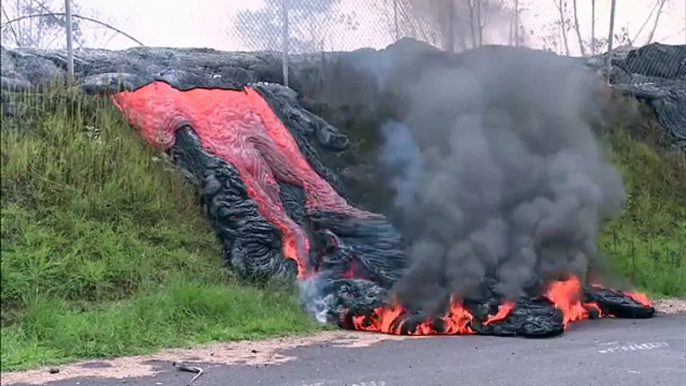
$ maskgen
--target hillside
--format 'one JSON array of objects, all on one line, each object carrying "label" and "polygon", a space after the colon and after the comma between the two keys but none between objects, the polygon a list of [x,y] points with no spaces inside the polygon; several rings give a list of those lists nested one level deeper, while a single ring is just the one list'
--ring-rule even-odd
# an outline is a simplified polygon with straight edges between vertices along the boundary
[{"label": "hillside", "polygon": [[683,257],[683,247],[686,242],[686,156],[684,152],[670,144],[650,107],[631,98],[613,95],[606,111],[611,118],[605,127],[599,128],[600,137],[609,149],[610,157],[622,173],[628,199],[622,215],[604,226],[600,239],[600,250],[609,257],[620,274],[642,289],[655,296],[673,296],[684,297],[686,293],[686,281],[683,275],[674,273],[686,271],[686,262]]},{"label": "hillside", "polygon": [[193,342],[255,338],[304,332],[319,328],[302,313],[293,295],[280,284],[248,285],[231,276],[223,267],[219,245],[199,205],[193,188],[166,161],[142,144],[108,100],[79,94],[52,93],[39,95],[24,93],[15,96],[22,107],[16,117],[2,117],[2,232],[1,237],[2,371],[85,357],[113,356],[145,352],[164,346],[181,346]]},{"label": "hillside", "polygon": [[[1,235],[2,371],[68,361],[81,357],[100,357],[149,352],[158,348],[210,341],[255,338],[312,331],[323,328],[309,319],[298,304],[291,285],[283,282],[249,283],[234,277],[223,265],[221,247],[201,207],[194,187],[163,156],[144,145],[108,99],[78,91],[57,91],[51,87],[3,93],[2,132],[2,231]],[[622,173],[629,200],[622,216],[603,226],[599,248],[617,271],[619,280],[625,278],[654,297],[686,296],[684,277],[673,273],[686,270],[682,247],[686,244],[686,165],[683,152],[671,144],[652,108],[644,103],[614,94],[608,95],[602,122],[597,123],[597,135]],[[367,130],[378,124],[367,111],[350,109],[349,100],[335,101],[315,90],[310,97],[321,104],[329,104],[330,110],[316,112],[355,141],[351,154],[332,160],[338,163],[365,160],[376,139]],[[367,180],[355,174],[366,168],[355,164],[348,175],[341,164],[341,181],[358,189],[353,197],[364,202]],[[309,86],[303,82],[297,86],[303,94]],[[351,85],[350,96],[361,92]],[[260,64],[271,63],[268,57]]]}]

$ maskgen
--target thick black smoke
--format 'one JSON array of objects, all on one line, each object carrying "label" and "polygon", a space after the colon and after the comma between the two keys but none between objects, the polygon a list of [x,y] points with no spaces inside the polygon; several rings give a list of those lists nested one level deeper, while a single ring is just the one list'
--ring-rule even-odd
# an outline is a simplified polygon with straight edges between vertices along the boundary
[{"label": "thick black smoke", "polygon": [[568,59],[534,50],[487,47],[464,55],[459,62],[423,68],[402,92],[409,94],[407,114],[398,122],[388,122],[383,131],[387,139],[382,158],[389,167],[401,170],[396,181],[396,220],[409,244],[408,255],[411,266],[395,288],[400,301],[407,306],[429,313],[443,313],[451,295],[472,299],[485,297],[485,287],[504,298],[516,299],[535,288],[543,280],[561,278],[572,272],[583,278],[597,258],[596,239],[599,223],[619,213],[625,200],[621,177],[603,158],[587,118],[593,114],[594,89],[599,83],[592,73]]}]

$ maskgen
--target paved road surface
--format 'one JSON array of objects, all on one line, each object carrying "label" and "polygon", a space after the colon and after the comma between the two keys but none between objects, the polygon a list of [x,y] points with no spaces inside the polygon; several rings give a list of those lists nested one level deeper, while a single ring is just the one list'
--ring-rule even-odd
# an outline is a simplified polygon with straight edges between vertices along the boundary
[{"label": "paved road surface", "polygon": [[[674,315],[661,315],[651,320],[613,320],[589,321],[573,325],[562,337],[544,340],[468,336],[458,337],[438,337],[385,341],[361,348],[344,348],[324,343],[291,349],[285,354],[298,358],[287,363],[261,366],[197,364],[205,369],[205,373],[192,386],[242,386],[265,385],[302,386],[420,386],[426,385],[473,386],[544,386],[585,385],[621,386],[628,385],[653,386],[686,386],[686,314]],[[153,377],[120,379],[83,378],[47,383],[51,386],[130,385],[171,386],[185,386],[194,374],[175,371],[168,362],[155,363],[164,370]]]}]

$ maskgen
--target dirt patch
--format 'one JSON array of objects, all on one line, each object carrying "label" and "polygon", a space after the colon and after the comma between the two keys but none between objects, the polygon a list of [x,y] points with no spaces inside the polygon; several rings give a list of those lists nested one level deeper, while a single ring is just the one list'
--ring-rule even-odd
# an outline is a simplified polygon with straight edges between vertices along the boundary
[{"label": "dirt patch", "polygon": [[0,380],[1,386],[20,383],[32,385],[41,385],[46,383],[84,377],[111,378],[123,379],[130,377],[141,377],[152,376],[163,371],[173,370],[171,362],[195,362],[219,365],[251,365],[255,366],[285,363],[297,359],[295,356],[285,354],[284,351],[298,347],[317,345],[332,347],[361,348],[383,341],[409,339],[407,337],[357,332],[332,331],[306,337],[293,337],[259,341],[245,341],[213,344],[189,349],[166,349],[152,355],[125,357],[108,360],[97,360],[83,361],[59,367],[59,372],[54,374],[49,373],[54,366],[25,371],[2,373]]},{"label": "dirt patch", "polygon": [[686,313],[686,300],[678,298],[669,298],[665,299],[654,300],[653,305],[658,313],[669,314]]}]

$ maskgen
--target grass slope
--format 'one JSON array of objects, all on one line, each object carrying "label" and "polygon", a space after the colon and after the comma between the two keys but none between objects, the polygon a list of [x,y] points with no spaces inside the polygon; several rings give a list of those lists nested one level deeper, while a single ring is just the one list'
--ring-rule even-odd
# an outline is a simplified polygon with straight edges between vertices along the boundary
[{"label": "grass slope", "polygon": [[604,226],[599,239],[599,248],[602,254],[608,257],[615,271],[653,297],[686,296],[686,261],[684,253],[686,244],[686,154],[674,148],[657,120],[652,109],[646,104],[614,92],[606,94],[604,106],[605,127],[601,129],[601,140],[610,150],[609,157],[618,168],[622,175],[627,196],[627,201],[622,215]]},{"label": "grass slope", "polygon": [[83,357],[112,356],[148,352],[157,348],[199,342],[263,337],[309,331],[318,328],[301,311],[292,292],[269,284],[259,289],[232,278],[222,266],[219,246],[194,196],[192,187],[164,161],[157,159],[151,150],[129,132],[128,125],[106,99],[63,94],[19,95],[22,108],[17,118],[2,118],[1,290],[2,314],[1,369],[5,371],[61,362]]},{"label": "grass slope", "polygon": [[[57,94],[40,96],[27,94],[20,96],[24,113],[16,119],[2,119],[2,253],[1,274],[2,328],[1,369],[7,371],[83,358],[145,353],[158,348],[210,341],[251,338],[316,330],[316,326],[300,311],[292,293],[273,283],[262,288],[242,284],[222,269],[218,245],[195,199],[192,190],[171,167],[127,130],[128,125],[108,101],[98,98]],[[608,256],[623,275],[630,277],[639,288],[655,295],[685,295],[683,247],[686,243],[686,177],[682,159],[658,151],[615,123],[617,129],[604,132],[614,160],[624,175],[629,198],[624,215],[606,225],[599,241],[601,251]]]},{"label": "grass slope", "polygon": [[617,132],[609,138],[615,161],[622,173],[627,194],[627,202],[623,214],[617,219],[607,224],[600,236],[600,251],[610,258],[615,268],[636,286],[654,297],[677,296],[686,297],[686,260],[684,255],[686,247],[686,169],[683,158],[685,154],[660,154],[650,145],[634,138],[626,132]]}]

